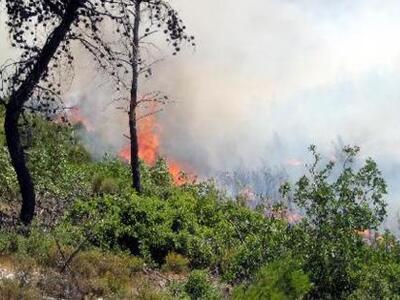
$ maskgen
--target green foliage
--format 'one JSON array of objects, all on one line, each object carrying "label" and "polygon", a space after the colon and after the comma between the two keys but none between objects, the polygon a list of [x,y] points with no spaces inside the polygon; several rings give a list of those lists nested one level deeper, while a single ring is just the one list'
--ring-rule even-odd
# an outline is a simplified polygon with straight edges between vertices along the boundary
[{"label": "green foliage", "polygon": [[[39,199],[52,199],[55,203],[50,205],[64,208],[65,204],[71,202],[75,197],[88,194],[95,164],[91,162],[88,152],[84,148],[75,135],[72,129],[66,126],[47,121],[37,116],[28,115],[25,119],[28,121],[21,124],[21,130],[22,142],[26,152],[26,156],[35,184],[35,188]],[[17,200],[19,192],[15,173],[11,165],[6,146],[3,127],[1,125],[0,134],[0,182],[0,200],[6,201]],[[3,124],[3,116],[0,111],[0,123]]]},{"label": "green foliage", "polygon": [[[300,227],[305,233],[297,248],[296,253],[302,253],[305,260],[305,270],[309,273],[314,284],[312,295],[317,298],[343,298],[351,294],[357,285],[351,275],[351,271],[357,270],[365,252],[365,246],[358,233],[367,229],[376,229],[383,220],[386,214],[386,203],[383,198],[386,193],[386,185],[375,162],[369,158],[360,169],[354,171],[353,164],[359,149],[349,147],[344,149],[345,157],[342,170],[334,177],[335,163],[330,161],[326,166],[320,167],[321,158],[313,145],[310,149],[314,156],[314,162],[311,166],[308,175],[302,177],[296,184],[293,195],[293,200],[305,213],[303,220]],[[288,192],[288,185],[282,189]]]},{"label": "green foliage", "polygon": [[364,265],[358,272],[359,274],[357,280],[357,287],[350,295],[349,299],[400,299],[400,264],[391,262],[392,263],[386,264],[379,263]]},{"label": "green foliage", "polygon": [[216,299],[220,298],[217,290],[212,284],[208,275],[207,271],[197,270],[193,270],[190,274],[186,283],[184,287],[186,293],[189,295],[190,299],[196,300],[205,299],[209,300]]},{"label": "green foliage", "polygon": [[158,291],[154,289],[155,288],[145,284],[145,285],[139,288],[137,294],[134,299],[141,300],[172,300],[177,298],[173,298],[167,293]]},{"label": "green foliage", "polygon": [[165,259],[165,263],[163,266],[163,270],[168,272],[183,273],[187,272],[189,269],[189,259],[179,254],[174,252],[169,252]]},{"label": "green foliage", "polygon": [[[132,279],[142,267],[145,260],[152,267],[162,266],[162,272],[177,273],[182,282],[191,268],[210,270],[229,284],[242,284],[235,291],[235,299],[298,299],[303,297],[329,299],[398,299],[400,294],[400,247],[398,239],[387,233],[366,244],[358,232],[378,229],[386,214],[386,186],[375,162],[369,159],[362,165],[356,159],[359,148],[344,148],[345,159],[341,162],[323,165],[321,156],[311,147],[315,159],[307,175],[302,177],[293,187],[287,184],[282,187],[282,192],[291,198],[303,214],[303,220],[297,224],[289,224],[279,212],[285,207],[274,206],[278,213],[270,217],[261,206],[255,211],[219,192],[212,181],[178,186],[174,185],[165,160],[161,159],[152,167],[141,164],[144,194],[138,195],[131,190],[130,166],[116,158],[105,156],[101,161],[92,161],[71,128],[48,122],[36,117],[29,120],[32,127],[24,129],[24,143],[27,148],[27,158],[35,180],[40,210],[36,223],[25,235],[4,228],[0,232],[0,257],[11,257],[23,274],[34,273],[41,269],[50,275],[42,280],[48,294],[69,281],[59,271],[68,256],[81,244],[81,249],[70,265],[80,282],[79,290],[74,291],[75,298],[85,295],[114,298],[130,297]],[[215,299],[219,296],[205,271],[192,271],[187,282],[170,285],[171,297],[151,286],[140,288],[134,296],[139,299]],[[3,134],[0,127],[0,212],[15,211],[18,188],[14,172],[10,164]],[[0,282],[1,292],[10,293],[21,280]],[[26,298],[38,290],[34,285],[14,289]],[[65,290],[77,288],[69,285]],[[52,224],[44,230],[41,226]]]},{"label": "green foliage", "polygon": [[120,249],[127,250],[136,255],[141,255],[160,264],[164,262],[168,253],[175,252],[186,256],[194,267],[212,267],[218,269],[230,281],[245,279],[253,274],[268,260],[283,252],[282,247],[282,242],[285,238],[286,225],[283,221],[266,219],[262,214],[240,206],[230,201],[226,202],[220,201],[213,187],[203,187],[196,187],[170,190],[171,194],[168,198],[162,199],[155,197],[140,197],[132,192],[116,195],[104,195],[76,201],[71,210],[66,221],[73,226],[79,226],[84,228],[89,240],[93,245],[107,249]]},{"label": "green foliage", "polygon": [[102,176],[95,176],[93,180],[92,186],[92,190],[94,194],[113,194],[117,192],[118,190],[118,186],[116,180],[112,178],[105,178]]},{"label": "green foliage", "polygon": [[46,264],[50,259],[49,253],[49,249],[55,244],[55,240],[47,234],[43,234],[43,232],[37,228],[33,227],[29,235],[27,236],[19,234],[15,232],[9,231],[0,231],[0,255],[4,256],[13,254],[16,255],[22,259],[28,257],[32,257],[37,263],[42,264]]},{"label": "green foliage", "polygon": [[269,261],[273,260],[286,253],[285,242],[288,236],[286,233],[287,228],[287,224],[284,220],[270,219],[266,218],[263,214],[257,213],[247,208],[239,206],[231,202],[225,206],[224,215],[220,218],[224,221],[220,222],[215,233],[217,238],[228,246],[224,248],[222,253],[224,258],[221,265],[221,269],[223,272],[223,277],[230,282],[247,280],[253,276],[259,268]]},{"label": "green foliage", "polygon": [[27,153],[29,167],[32,173],[35,183],[36,188],[40,194],[45,194],[51,197],[71,198],[83,193],[87,193],[90,175],[84,165],[90,163],[90,156],[77,139],[72,129],[63,125],[48,122],[38,117],[34,117],[31,121],[31,127],[26,127],[24,131],[30,131]]},{"label": "green foliage", "polygon": [[7,201],[11,201],[15,199],[17,195],[18,188],[17,187],[17,180],[13,169],[11,165],[9,155],[7,150],[4,132],[4,128],[3,126],[4,122],[3,113],[3,108],[0,104],[0,171],[1,169],[0,176],[0,198]]},{"label": "green foliage", "polygon": [[16,199],[18,189],[17,185],[17,181],[15,173],[11,165],[9,155],[5,145],[0,141],[0,171],[1,169],[0,176],[0,199],[3,199],[7,201],[11,201]]},{"label": "green foliage", "polygon": [[95,296],[113,295],[115,297],[121,297],[129,292],[130,281],[134,276],[134,274],[143,268],[143,261],[138,258],[125,255],[115,255],[111,253],[107,253],[96,250],[91,250],[78,253],[76,257],[72,260],[70,268],[74,274],[85,281],[85,285],[86,293],[90,293]]},{"label": "green foliage", "polygon": [[290,258],[285,258],[271,263],[261,269],[258,274],[254,282],[249,287],[241,286],[236,289],[234,293],[233,299],[238,300],[278,299],[302,299],[311,289],[311,284],[308,277],[304,272],[301,265],[297,261]]},{"label": "green foliage", "polygon": [[379,237],[370,247],[366,247],[365,252],[366,253],[360,268],[353,271],[352,275],[357,286],[350,296],[350,299],[400,299],[400,243],[394,236],[387,232]]},{"label": "green foliage", "polygon": [[20,281],[16,279],[0,279],[0,291],[1,299],[8,299],[12,300],[14,299],[35,300],[41,298],[41,294],[38,288],[32,287],[28,285],[21,285]]}]

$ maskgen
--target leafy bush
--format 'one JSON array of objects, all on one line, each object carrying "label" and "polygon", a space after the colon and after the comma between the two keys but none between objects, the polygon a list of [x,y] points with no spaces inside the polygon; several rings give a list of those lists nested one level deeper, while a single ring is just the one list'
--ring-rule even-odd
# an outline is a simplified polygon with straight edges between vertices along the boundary
[{"label": "leafy bush", "polygon": [[36,288],[28,285],[21,285],[20,281],[16,279],[0,279],[0,291],[1,299],[16,299],[33,300],[40,299],[41,295],[40,291]]},{"label": "leafy bush", "polygon": [[387,264],[377,263],[370,265],[365,265],[360,269],[358,278],[357,279],[357,288],[353,291],[349,297],[349,299],[400,299],[400,263],[393,263]]},{"label": "leafy bush", "polygon": [[118,186],[116,180],[112,178],[105,178],[102,176],[100,176],[99,175],[94,177],[92,185],[92,190],[94,194],[113,194],[117,192],[118,190]]},{"label": "leafy bush", "polygon": [[386,233],[378,237],[376,241],[373,242],[371,246],[365,246],[364,255],[361,267],[352,271],[352,275],[353,279],[356,283],[356,288],[349,297],[351,299],[400,299],[400,241],[387,231]]},{"label": "leafy bush", "polygon": [[134,274],[143,268],[143,261],[138,258],[125,255],[115,255],[111,253],[106,253],[95,250],[91,250],[78,253],[76,257],[71,261],[70,270],[83,281],[86,292],[99,296],[109,295],[120,296],[127,294],[129,291],[129,283]]},{"label": "leafy bush", "polygon": [[138,289],[138,292],[134,299],[141,300],[172,300],[177,298],[172,298],[168,293],[162,292],[159,291],[150,286],[145,284],[146,285],[144,285]]},{"label": "leafy bush", "polygon": [[200,270],[193,270],[190,274],[188,279],[184,287],[185,291],[190,297],[190,298],[194,300],[205,299],[209,300],[216,299],[220,299],[217,290],[213,287],[207,272]]},{"label": "leafy bush", "polygon": [[[358,232],[366,230],[376,229],[383,220],[386,214],[386,203],[383,198],[386,193],[386,185],[375,162],[369,158],[361,168],[355,170],[353,164],[359,149],[347,147],[344,152],[343,168],[337,172],[334,161],[320,167],[321,158],[313,145],[310,149],[314,157],[314,163],[310,166],[309,174],[304,176],[297,182],[292,196],[294,201],[305,213],[299,230],[304,230],[303,239],[297,247],[293,244],[296,253],[302,254],[305,261],[305,270],[309,273],[314,285],[311,295],[315,298],[332,298],[339,299],[348,296],[356,288],[357,282],[352,278],[351,273],[357,270],[365,252],[365,246]],[[283,190],[288,192],[288,186],[284,186]]]},{"label": "leafy bush", "polygon": [[[74,226],[80,226],[87,234],[89,241],[95,246],[107,249],[117,249],[128,250],[135,255],[141,255],[160,264],[164,263],[167,255],[172,252],[180,253],[188,258],[194,267],[212,267],[221,271],[229,281],[244,279],[252,274],[268,260],[283,252],[281,241],[285,240],[286,223],[282,221],[266,219],[262,214],[240,206],[233,202],[221,202],[212,188],[207,189],[203,186],[169,190],[171,195],[164,199],[157,197],[140,197],[132,192],[116,195],[104,195],[76,201],[71,210],[66,221]],[[226,256],[228,249],[235,249],[231,256]]]},{"label": "leafy bush", "polygon": [[271,263],[261,269],[258,274],[254,282],[248,287],[242,286],[237,288],[234,293],[233,299],[240,300],[276,299],[301,299],[311,290],[311,284],[308,277],[304,272],[298,262],[290,258],[286,258]]},{"label": "leafy bush", "polygon": [[163,270],[165,271],[179,273],[184,273],[188,271],[189,269],[189,259],[181,255],[174,252],[169,252],[165,259],[165,263],[163,266]]},{"label": "leafy bush", "polygon": [[38,264],[46,264],[50,259],[50,254],[49,250],[54,246],[55,242],[53,238],[49,235],[37,228],[32,228],[30,234],[27,236],[19,234],[15,232],[4,230],[0,232],[0,255],[9,255],[14,254],[21,258],[33,257]]},{"label": "leafy bush", "polygon": [[[165,160],[161,159],[152,167],[141,164],[144,194],[138,195],[131,190],[129,166],[118,159],[106,156],[101,161],[92,161],[72,129],[32,117],[29,128],[24,129],[24,144],[27,148],[27,158],[36,184],[39,212],[36,223],[28,233],[19,234],[17,230],[0,230],[0,256],[12,258],[18,267],[27,271],[20,274],[36,273],[35,269],[52,275],[43,278],[42,285],[59,292],[55,297],[63,298],[61,290],[74,290],[70,298],[83,297],[79,290],[59,271],[65,260],[81,243],[85,242],[70,266],[80,279],[81,289],[89,294],[114,298],[128,297],[127,286],[132,274],[140,269],[144,259],[151,266],[164,264],[164,270],[185,273],[190,267],[209,270],[230,284],[245,284],[235,291],[235,297],[251,299],[260,293],[267,298],[300,298],[308,291],[307,298],[396,299],[400,293],[400,246],[398,240],[388,233],[367,244],[361,238],[358,232],[378,229],[386,214],[385,192],[386,186],[375,162],[369,159],[362,165],[355,160],[359,148],[346,148],[344,152],[343,169],[337,168],[335,163],[321,164],[321,158],[314,147],[310,147],[315,160],[308,173],[295,184],[294,189],[285,184],[282,189],[304,215],[299,224],[290,224],[281,216],[268,216],[261,207],[256,211],[234,201],[218,190],[212,181],[178,186],[174,185]],[[10,164],[3,133],[0,127],[0,186],[1,214],[16,211],[14,200],[18,198],[18,189],[14,172]],[[181,299],[215,297],[210,279],[205,272],[194,271],[186,284],[176,285],[173,294]],[[169,296],[151,288],[139,290],[139,299],[168,299]],[[1,286],[6,295],[15,282],[3,282]],[[37,287],[23,287],[22,293],[35,292]],[[121,250],[143,258],[121,254]],[[306,273],[312,283],[311,291],[308,282]]]},{"label": "leafy bush", "polygon": [[1,169],[0,176],[0,199],[9,201],[13,200],[17,197],[17,193],[18,189],[16,176],[14,171],[11,165],[9,155],[6,147],[6,143],[4,133],[4,127],[1,125],[4,123],[4,119],[2,115],[3,111],[3,108],[0,104],[0,171]]}]

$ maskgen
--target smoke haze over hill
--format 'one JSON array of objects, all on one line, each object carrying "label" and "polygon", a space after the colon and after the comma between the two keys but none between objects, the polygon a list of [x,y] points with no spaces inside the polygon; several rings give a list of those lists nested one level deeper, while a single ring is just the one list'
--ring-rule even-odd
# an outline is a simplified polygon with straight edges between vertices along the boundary
[{"label": "smoke haze over hill", "polygon": [[[198,45],[195,51],[186,48],[179,57],[168,57],[154,68],[154,77],[144,81],[142,92],[160,89],[176,101],[165,107],[158,117],[160,125],[161,153],[191,166],[201,175],[212,176],[215,172],[241,168],[256,169],[263,165],[282,166],[293,176],[300,174],[307,159],[306,149],[309,144],[316,144],[328,158],[335,154],[335,144],[358,144],[364,158],[371,156],[378,161],[389,183],[392,218],[396,213],[400,178],[400,119],[397,114],[400,109],[400,41],[397,36],[400,31],[400,3],[395,0],[318,1],[314,0],[267,0],[263,1],[209,0],[197,1],[175,0],[171,3],[176,5],[191,32],[196,35]],[[111,106],[112,92],[105,79],[92,68],[90,59],[82,54],[83,65],[76,69],[76,76],[67,98],[72,104],[80,104],[88,117],[97,127],[102,141],[90,140],[91,148],[100,155],[104,151],[118,151],[126,142],[127,123],[124,114]],[[0,28],[0,55],[2,62],[10,53],[4,46],[6,41],[4,28]],[[170,54],[167,50],[161,50],[160,57]]]}]

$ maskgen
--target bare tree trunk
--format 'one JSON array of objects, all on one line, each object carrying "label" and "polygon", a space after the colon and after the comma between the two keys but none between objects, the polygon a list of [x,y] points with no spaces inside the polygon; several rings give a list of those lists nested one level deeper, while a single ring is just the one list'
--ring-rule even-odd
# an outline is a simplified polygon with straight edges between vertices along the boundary
[{"label": "bare tree trunk", "polygon": [[16,173],[22,197],[22,206],[20,216],[22,222],[28,224],[32,221],[35,210],[35,193],[33,181],[27,165],[25,156],[21,141],[18,123],[24,104],[28,101],[40,79],[47,70],[49,64],[56,51],[68,32],[77,15],[77,11],[83,0],[71,0],[66,8],[64,15],[60,24],[52,33],[46,42],[42,50],[33,67],[20,87],[11,95],[6,109],[5,122],[4,124],[7,144],[10,155],[11,161]]},{"label": "bare tree trunk", "polygon": [[7,108],[5,118],[5,131],[8,149],[12,163],[16,173],[22,197],[22,205],[20,214],[20,218],[24,224],[29,224],[33,217],[35,209],[35,194],[33,182],[28,167],[27,168],[24,152],[21,143],[18,125],[18,121],[21,111],[17,108],[13,108],[9,105]]},{"label": "bare tree trunk", "polygon": [[134,30],[133,34],[132,65],[132,72],[131,95],[129,111],[130,144],[131,148],[131,161],[132,183],[132,187],[140,194],[142,190],[140,173],[139,152],[139,147],[137,129],[137,117],[136,110],[138,103],[138,80],[139,74],[138,70],[139,50],[139,33],[141,17],[140,7],[142,2],[138,0],[135,3],[135,9]]}]

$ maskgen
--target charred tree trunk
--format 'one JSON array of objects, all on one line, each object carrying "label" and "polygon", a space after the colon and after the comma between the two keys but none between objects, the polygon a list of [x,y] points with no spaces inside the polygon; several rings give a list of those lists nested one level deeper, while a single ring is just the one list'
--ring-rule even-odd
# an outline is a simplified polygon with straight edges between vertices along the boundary
[{"label": "charred tree trunk", "polygon": [[132,72],[131,95],[129,111],[129,120],[131,155],[132,187],[140,194],[142,191],[140,171],[139,152],[139,147],[137,129],[137,117],[136,111],[138,104],[138,80],[139,74],[138,70],[139,50],[139,33],[141,17],[140,7],[142,2],[138,0],[135,3],[135,15],[134,24],[132,58]]},{"label": "charred tree trunk", "polygon": [[55,29],[47,40],[40,54],[26,78],[19,88],[10,96],[8,104],[6,108],[5,122],[4,126],[8,150],[10,154],[11,161],[16,173],[22,197],[22,205],[20,218],[23,223],[28,224],[32,221],[35,210],[35,192],[32,178],[26,163],[26,159],[22,145],[18,124],[19,118],[22,112],[24,104],[28,101],[33,92],[43,75],[47,70],[49,63],[56,52],[59,46],[66,36],[77,15],[77,11],[83,0],[71,0],[67,6],[60,25]]},{"label": "charred tree trunk", "polygon": [[[5,118],[5,124],[4,124],[8,150],[10,154],[11,161],[16,173],[22,197],[22,205],[20,214],[20,218],[23,223],[28,224],[31,222],[34,214],[36,201],[35,200],[35,194],[33,182],[28,168],[26,162],[24,151],[22,147],[18,125],[18,120],[22,110],[17,107],[9,105],[7,107]],[[11,104],[16,102],[10,102]]]}]

